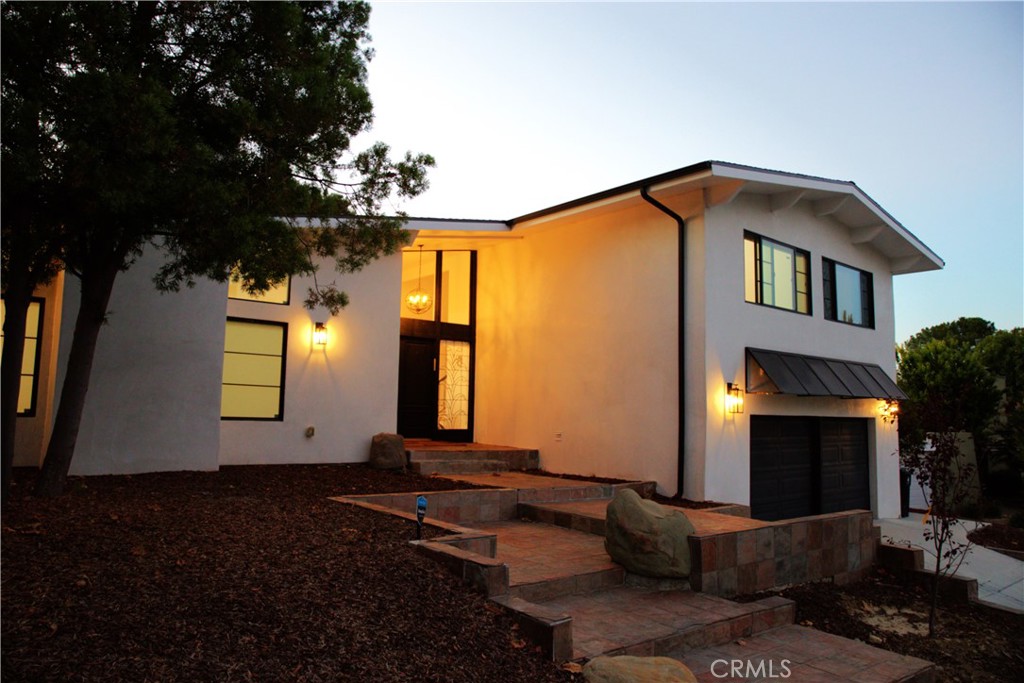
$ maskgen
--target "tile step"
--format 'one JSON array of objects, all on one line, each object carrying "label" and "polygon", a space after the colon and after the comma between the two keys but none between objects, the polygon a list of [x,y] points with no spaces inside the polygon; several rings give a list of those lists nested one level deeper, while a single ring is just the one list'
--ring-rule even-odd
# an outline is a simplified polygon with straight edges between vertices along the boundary
[{"label": "tile step", "polygon": [[418,460],[410,464],[411,469],[418,474],[429,476],[433,474],[452,474],[507,472],[511,469],[505,460],[470,459],[450,460],[451,459],[437,460]]},{"label": "tile step", "polygon": [[539,468],[539,451],[528,449],[461,449],[443,450],[435,448],[418,450],[410,448],[406,450],[408,462],[412,464],[423,461],[462,461],[483,460],[502,461],[508,464],[509,469],[524,470],[535,470]]}]

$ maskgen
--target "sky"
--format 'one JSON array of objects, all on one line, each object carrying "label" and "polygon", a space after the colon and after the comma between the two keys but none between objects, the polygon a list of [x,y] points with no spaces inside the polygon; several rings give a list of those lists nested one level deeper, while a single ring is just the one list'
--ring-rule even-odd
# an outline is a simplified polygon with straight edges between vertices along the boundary
[{"label": "sky", "polygon": [[895,277],[896,341],[901,342],[920,329],[964,316],[981,316],[1005,330],[1024,325],[1024,3],[429,3],[374,2],[370,24],[373,50],[368,79],[376,120],[365,141],[386,141],[396,153],[427,152],[436,158],[428,192],[400,206],[411,216],[505,220],[629,182],[710,159],[852,181],[946,261],[944,270]]}]

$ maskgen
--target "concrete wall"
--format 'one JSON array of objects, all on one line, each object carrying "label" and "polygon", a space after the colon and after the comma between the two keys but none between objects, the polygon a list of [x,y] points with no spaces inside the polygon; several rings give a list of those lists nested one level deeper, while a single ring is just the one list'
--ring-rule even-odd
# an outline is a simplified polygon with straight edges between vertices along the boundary
[{"label": "concrete wall", "polygon": [[677,444],[677,232],[675,223],[646,204],[581,222],[565,221],[553,226],[523,227],[522,238],[479,250],[476,412],[476,440],[540,449],[542,467],[551,471],[657,480],[662,492],[674,493]]},{"label": "concrete wall", "polygon": [[[72,474],[120,474],[159,471],[216,469],[220,425],[219,414],[226,286],[202,280],[194,288],[162,295],[153,288],[152,277],[163,260],[155,248],[149,248],[130,270],[118,276],[109,305],[108,324],[100,331],[91,381],[71,470]],[[59,368],[54,406],[59,400],[80,299],[79,280],[69,276],[65,281]]]},{"label": "concrete wall", "polygon": [[[750,415],[791,415],[859,417],[871,420],[869,430],[872,507],[877,516],[895,516],[899,509],[897,429],[880,418],[879,401],[747,395],[743,414],[726,416],[723,406],[726,381],[746,386],[744,348],[754,347],[874,363],[895,378],[894,331],[891,269],[887,259],[870,247],[851,243],[847,229],[827,217],[816,217],[806,201],[791,208],[772,213],[765,197],[740,194],[732,203],[709,210],[702,225],[690,225],[702,234],[692,242],[702,246],[707,276],[701,294],[707,313],[702,343],[706,370],[703,401],[707,455],[703,476],[687,477],[687,496],[743,503],[749,502]],[[745,229],[811,252],[812,312],[810,316],[744,302],[743,284],[743,234]],[[824,256],[873,273],[875,303],[875,329],[871,329],[825,320],[820,259]]]},{"label": "concrete wall", "polygon": [[[354,462],[367,461],[373,434],[396,431],[401,290],[401,254],[377,260],[358,273],[342,275],[335,272],[331,263],[322,263],[318,278],[322,284],[333,281],[350,296],[350,305],[333,318],[323,309],[308,311],[302,303],[312,282],[310,278],[292,278],[290,305],[279,305],[223,298],[228,316],[288,323],[284,416],[282,421],[218,420],[220,432],[220,465]],[[313,323],[327,322],[328,340],[326,347],[312,346]],[[219,318],[221,349],[223,355],[224,314]],[[314,427],[314,437],[305,436],[307,427]],[[219,417],[220,374],[217,383]]]}]

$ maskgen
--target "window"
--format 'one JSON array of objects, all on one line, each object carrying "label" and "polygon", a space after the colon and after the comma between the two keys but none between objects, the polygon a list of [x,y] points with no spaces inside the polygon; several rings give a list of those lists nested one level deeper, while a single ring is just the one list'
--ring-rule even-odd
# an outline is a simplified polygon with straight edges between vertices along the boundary
[{"label": "window", "polygon": [[267,291],[260,294],[253,294],[246,291],[243,287],[240,275],[236,269],[232,272],[228,287],[228,299],[234,299],[276,304],[288,304],[290,291],[290,276],[279,283],[270,287]]},{"label": "window", "polygon": [[283,420],[285,358],[287,331],[287,324],[228,318],[226,326],[221,419]]},{"label": "window", "polygon": [[823,294],[826,319],[869,328],[874,328],[873,291],[873,279],[871,274],[823,257]]},{"label": "window", "polygon": [[[40,341],[42,328],[43,310],[43,300],[34,298],[30,301],[26,316],[24,351],[20,376],[20,386],[17,405],[17,416],[34,417],[36,408],[38,370],[40,365],[41,350]],[[5,306],[0,299],[0,353],[2,353],[3,338],[2,327],[5,316]]]},{"label": "window", "polygon": [[810,288],[809,253],[805,251],[750,233],[746,233],[744,246],[745,268],[745,298],[747,302],[765,305],[809,315],[811,311]]}]

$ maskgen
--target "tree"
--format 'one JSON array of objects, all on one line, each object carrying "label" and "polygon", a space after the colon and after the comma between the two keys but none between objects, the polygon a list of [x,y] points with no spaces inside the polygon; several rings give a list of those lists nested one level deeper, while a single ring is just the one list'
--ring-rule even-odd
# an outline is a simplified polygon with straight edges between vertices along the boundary
[{"label": "tree", "polygon": [[990,488],[993,494],[1015,495],[1020,492],[1021,476],[1024,471],[1024,327],[1011,330],[999,330],[981,341],[976,349],[981,363],[1002,383],[1002,395],[988,444],[988,458],[990,466],[1003,468],[1005,476],[991,477]]},{"label": "tree", "polygon": [[966,345],[972,349],[985,338],[995,333],[996,329],[994,324],[981,318],[973,317],[962,317],[954,321],[944,323],[923,329],[908,339],[903,346],[904,350],[911,351],[933,340],[952,340]]},{"label": "tree", "polygon": [[[403,214],[382,215],[389,199],[415,196],[425,190],[430,156],[409,154],[395,162],[383,143],[355,155],[350,149],[353,136],[369,128],[373,110],[366,85],[369,6],[363,2],[200,3],[178,2],[104,2],[100,3],[4,3],[3,8],[4,166],[10,157],[22,159],[40,186],[37,196],[26,196],[19,211],[4,209],[4,286],[30,267],[15,250],[19,238],[33,239],[32,221],[40,222],[45,239],[32,244],[80,281],[81,296],[60,404],[36,492],[41,495],[60,494],[73,456],[97,341],[117,274],[130,267],[148,243],[157,245],[167,257],[154,284],[171,292],[204,276],[223,282],[235,268],[247,289],[260,292],[290,274],[315,272],[317,257],[333,257],[340,272],[356,270],[403,245]],[[332,284],[310,292],[306,305],[324,305],[335,314],[348,300]],[[320,228],[298,230],[284,216],[309,216]],[[8,124],[18,132],[17,144],[7,145]],[[52,66],[40,75],[29,71],[35,62]],[[8,98],[20,116],[8,122]],[[34,144],[34,154],[20,145]]]}]

